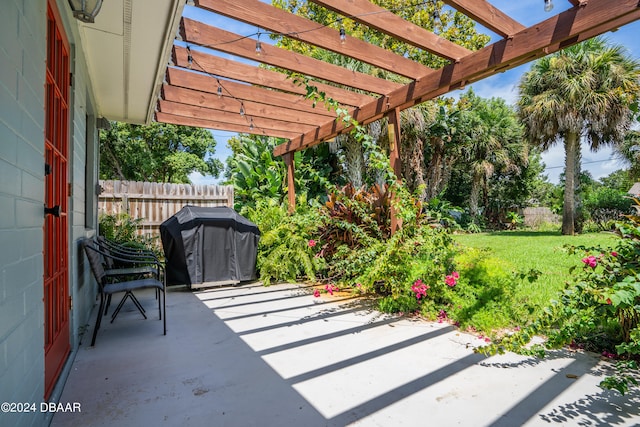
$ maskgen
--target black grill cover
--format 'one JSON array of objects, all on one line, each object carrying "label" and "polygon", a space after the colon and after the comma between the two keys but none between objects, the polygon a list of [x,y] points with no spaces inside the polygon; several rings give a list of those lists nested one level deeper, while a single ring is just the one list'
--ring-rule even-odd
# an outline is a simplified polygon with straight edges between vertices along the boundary
[{"label": "black grill cover", "polygon": [[260,236],[258,227],[229,207],[208,207],[186,206],[161,224],[160,229],[161,238],[166,259],[167,284],[198,284],[208,282],[237,282],[256,279],[256,264],[257,248]]}]

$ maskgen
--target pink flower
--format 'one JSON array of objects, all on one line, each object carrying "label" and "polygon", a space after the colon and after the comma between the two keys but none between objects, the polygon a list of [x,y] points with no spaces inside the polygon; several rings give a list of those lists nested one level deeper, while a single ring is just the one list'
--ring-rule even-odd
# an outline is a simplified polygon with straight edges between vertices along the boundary
[{"label": "pink flower", "polygon": [[318,289],[314,290],[314,294],[313,292],[314,297],[320,297],[320,291]]},{"label": "pink flower", "polygon": [[448,275],[445,277],[445,284],[446,284],[450,287],[454,287],[457,283],[457,281],[459,278],[460,277],[458,272],[455,271]]},{"label": "pink flower", "polygon": [[317,243],[315,240],[311,239],[308,242],[308,246],[311,247],[315,247]]},{"label": "pink flower", "polygon": [[618,255],[619,254],[615,251],[612,251],[611,254],[613,257],[617,257]]},{"label": "pink flower", "polygon": [[325,290],[331,295],[333,295],[333,292],[339,290],[339,288],[331,284],[327,284],[329,285],[325,285]]},{"label": "pink flower", "polygon": [[589,256],[582,259],[582,262],[589,266],[589,267],[594,268],[597,266],[597,260],[599,259],[592,255]]},{"label": "pink flower", "polygon": [[357,283],[356,286],[358,288],[362,288],[362,284],[361,283]]},{"label": "pink flower", "polygon": [[443,309],[441,309],[438,314],[437,319],[438,323],[443,323],[444,320],[447,320],[447,312]]},{"label": "pink flower", "polygon": [[426,297],[427,289],[429,289],[429,286],[425,284],[420,280],[422,279],[417,279],[413,284],[410,289],[414,292],[417,299],[421,299],[421,297]]}]

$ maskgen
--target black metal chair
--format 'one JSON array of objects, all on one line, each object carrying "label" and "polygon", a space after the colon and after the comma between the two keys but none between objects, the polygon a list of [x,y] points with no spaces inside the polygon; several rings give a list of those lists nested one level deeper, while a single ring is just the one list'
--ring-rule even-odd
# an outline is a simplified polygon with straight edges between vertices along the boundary
[{"label": "black metal chair", "polygon": [[100,246],[94,241],[90,239],[86,239],[82,241],[82,245],[89,261],[91,271],[99,286],[100,304],[97,315],[92,338],[91,347],[95,344],[97,332],[100,327],[103,310],[105,309],[105,300],[115,293],[124,292],[124,296],[116,308],[112,316],[112,323],[127,299],[131,299],[146,319],[145,311],[133,294],[133,290],[153,288],[160,294],[158,300],[159,319],[163,321],[163,332],[166,336],[166,290],[164,270],[162,264],[158,262],[156,266],[159,272],[158,277],[147,277],[131,280],[127,279],[123,280],[118,280],[118,276],[107,276],[103,263],[107,260],[124,264],[128,263],[135,264],[135,260],[131,261],[101,250]]},{"label": "black metal chair", "polygon": [[[138,279],[151,276],[161,281],[160,272],[158,265],[162,265],[154,252],[149,249],[125,246],[109,240],[103,236],[99,236],[96,240],[99,249],[103,252],[112,256],[104,257],[103,262],[106,276],[110,279],[114,278],[119,281],[126,279]],[[126,293],[125,298],[130,298],[138,308],[146,319],[146,312],[133,293]],[[104,310],[104,314],[106,317],[111,301],[111,295],[108,295]],[[124,265],[113,258],[114,257],[129,260]],[[116,318],[117,310],[112,315],[112,321]],[[160,291],[156,289],[156,298],[159,298]]]}]

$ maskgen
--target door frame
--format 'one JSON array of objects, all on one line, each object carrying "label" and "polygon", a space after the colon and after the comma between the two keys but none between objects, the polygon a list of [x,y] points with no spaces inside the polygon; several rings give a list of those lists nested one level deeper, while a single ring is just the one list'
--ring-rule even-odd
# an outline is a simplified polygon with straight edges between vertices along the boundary
[{"label": "door frame", "polygon": [[43,295],[44,317],[44,399],[48,399],[60,375],[70,353],[70,327],[71,321],[69,251],[69,191],[70,137],[69,133],[70,103],[70,64],[71,52],[69,42],[55,0],[47,0],[46,60],[45,71],[45,103],[44,107],[45,119],[44,131],[45,193],[45,208],[55,208],[46,212],[43,227]]}]

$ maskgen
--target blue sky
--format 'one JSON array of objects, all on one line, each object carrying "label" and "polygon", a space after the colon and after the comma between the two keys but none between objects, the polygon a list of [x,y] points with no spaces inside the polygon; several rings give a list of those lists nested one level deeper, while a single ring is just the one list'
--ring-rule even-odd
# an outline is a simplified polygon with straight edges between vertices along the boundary
[{"label": "blue sky", "polygon": [[[488,0],[495,6],[511,16],[526,27],[542,21],[554,14],[569,8],[570,4],[568,0],[553,0],[555,6],[551,14],[544,12],[542,0]],[[523,73],[529,70],[531,64],[527,64],[490,77],[470,85],[478,95],[486,98],[497,97],[504,98],[509,104],[514,104],[517,97],[517,85]],[[582,153],[583,169],[589,171],[596,180],[622,167],[621,163],[613,157],[610,149],[602,149],[595,153],[591,152],[587,147],[583,147]],[[608,33],[604,35],[610,42],[625,46],[628,52],[632,57],[640,59],[640,45],[637,40],[640,29],[640,20],[621,28],[617,31]],[[551,182],[557,183],[564,164],[564,154],[563,145],[559,143],[543,154],[543,160],[547,167],[545,173]],[[241,35],[255,34],[256,28],[209,14],[211,25],[217,25]],[[225,142],[236,133],[213,130],[212,133],[217,142],[216,152],[215,156],[224,162],[231,153]],[[198,174],[194,174],[190,177],[195,184],[211,184],[219,181],[211,177],[204,177]],[[201,19],[196,8],[186,6],[185,11],[185,16]],[[479,31],[492,35],[490,31],[480,27]],[[265,37],[261,40],[266,43],[269,39]]]}]

